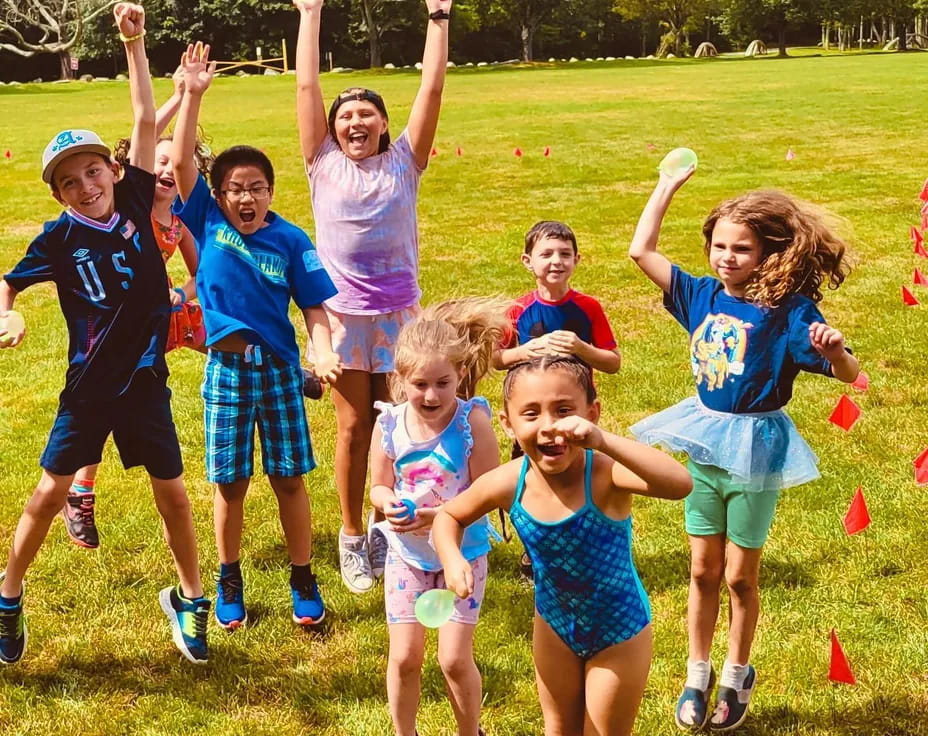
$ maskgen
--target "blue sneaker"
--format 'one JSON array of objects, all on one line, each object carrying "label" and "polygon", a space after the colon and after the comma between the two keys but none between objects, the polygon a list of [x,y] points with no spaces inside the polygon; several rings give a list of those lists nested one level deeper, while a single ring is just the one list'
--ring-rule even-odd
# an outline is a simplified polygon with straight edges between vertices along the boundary
[{"label": "blue sneaker", "polygon": [[215,613],[216,620],[221,627],[229,631],[233,631],[246,623],[247,619],[247,614],[244,603],[243,588],[243,578],[238,575],[217,576],[215,577],[217,585],[217,595]]},{"label": "blue sneaker", "polygon": [[677,727],[685,731],[697,731],[703,729],[709,718],[708,703],[716,681],[716,676],[714,668],[710,668],[709,681],[705,690],[701,690],[691,687],[684,687],[675,707],[675,720]]},{"label": "blue sneaker", "polygon": [[709,722],[709,730],[714,731],[729,731],[738,728],[746,719],[750,700],[756,684],[756,672],[752,665],[748,665],[748,670],[743,683],[742,689],[738,690],[724,686],[719,687],[715,709]]},{"label": "blue sneaker", "polygon": [[161,607],[171,624],[173,641],[186,659],[195,664],[204,664],[208,661],[207,627],[210,602],[207,598],[187,599],[178,594],[177,586],[170,586],[160,591],[159,600]]},{"label": "blue sneaker", "polygon": [[[12,606],[4,606],[0,603],[0,664],[12,664],[18,662],[23,656],[26,647],[28,636],[21,598],[19,604]],[[5,577],[5,571],[0,573],[0,582]]]},{"label": "blue sneaker", "polygon": [[312,626],[320,623],[325,618],[325,607],[319,591],[315,574],[310,574],[306,582],[296,587],[291,586],[291,591],[293,607],[293,622],[303,626]]}]

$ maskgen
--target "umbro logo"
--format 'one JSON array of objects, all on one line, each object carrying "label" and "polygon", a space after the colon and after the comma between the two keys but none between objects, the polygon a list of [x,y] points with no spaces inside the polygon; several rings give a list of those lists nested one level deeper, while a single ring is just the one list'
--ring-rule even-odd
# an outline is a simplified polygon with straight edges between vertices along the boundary
[{"label": "umbro logo", "polygon": [[80,260],[85,259],[90,253],[89,249],[81,248],[76,251],[72,254],[75,259]]}]

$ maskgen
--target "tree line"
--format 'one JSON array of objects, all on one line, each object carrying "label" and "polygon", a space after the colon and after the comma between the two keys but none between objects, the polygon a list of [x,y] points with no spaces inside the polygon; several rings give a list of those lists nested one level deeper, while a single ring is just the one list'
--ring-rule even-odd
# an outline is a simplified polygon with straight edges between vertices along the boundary
[{"label": "tree line", "polygon": [[[862,48],[893,44],[900,50],[928,47],[927,0],[460,0],[454,5],[450,57],[458,63],[515,59],[530,61],[550,58],[690,54],[705,40],[721,51],[742,48],[756,38],[786,54],[787,43]],[[115,73],[121,50],[112,23],[108,0],[0,0],[0,80],[72,76],[73,59],[79,59],[79,69],[99,75]],[[295,39],[299,17],[287,0],[149,0],[146,4],[149,19],[147,44],[154,69],[161,73],[170,71],[187,41],[209,40],[218,59],[254,59],[259,46],[265,58],[282,55],[282,39]],[[420,59],[425,27],[425,6],[423,0],[326,0],[321,42],[324,58],[343,68],[410,64]]]}]

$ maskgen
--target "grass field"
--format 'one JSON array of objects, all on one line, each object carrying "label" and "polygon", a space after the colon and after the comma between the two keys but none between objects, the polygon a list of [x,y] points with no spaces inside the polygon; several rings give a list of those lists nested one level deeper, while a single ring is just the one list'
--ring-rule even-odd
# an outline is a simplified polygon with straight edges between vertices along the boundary
[{"label": "grass field", "polygon": [[[907,229],[918,222],[918,193],[928,170],[921,154],[928,105],[922,96],[928,55],[912,54],[697,62],[629,62],[453,71],[449,76],[436,149],[420,197],[422,280],[426,303],[452,295],[526,292],[532,285],[518,263],[522,234],[538,219],[563,219],[577,229],[583,258],[573,284],[603,300],[624,352],[622,373],[601,379],[605,426],[616,431],[692,393],[684,333],[660,307],[660,295],[626,257],[627,245],[664,151],[683,144],[698,151],[702,165],[667,216],[664,252],[691,272],[707,273],[700,242],[701,220],[719,200],[752,188],[774,186],[816,201],[843,219],[858,266],[841,290],[827,295],[822,311],[844,331],[872,381],[869,392],[853,395],[865,413],[848,435],[826,421],[844,386],[817,376],[800,377],[790,413],[821,459],[822,480],[784,494],[762,568],[763,611],[753,660],[760,684],[744,734],[928,734],[928,608],[925,533],[928,498],[913,482],[911,461],[928,443],[928,307],[903,307],[899,292],[917,266]],[[362,735],[391,733],[384,686],[387,638],[381,591],[356,598],[341,586],[336,563],[337,503],[331,474],[335,418],[328,400],[308,405],[319,467],[309,478],[315,517],[315,564],[330,613],[326,632],[306,635],[289,622],[286,559],[272,494],[265,480],[255,481],[248,503],[243,559],[252,624],[230,637],[213,627],[210,666],[196,670],[175,652],[155,597],[174,577],[143,471],[123,472],[111,446],[104,459],[97,505],[103,547],[92,553],[71,546],[57,521],[28,578],[29,649],[20,665],[0,670],[0,723],[9,734],[267,734]],[[40,181],[39,159],[45,142],[63,127],[90,127],[111,141],[129,132],[130,114],[126,85],[113,83],[0,87],[0,154],[0,202],[0,268],[11,268],[44,222],[60,211]],[[30,327],[22,347],[0,354],[0,544],[5,549],[32,486],[64,374],[67,338],[51,285],[29,289],[17,302]],[[671,712],[685,671],[688,558],[680,504],[641,500],[635,504],[636,558],[654,610],[655,658],[636,732],[651,735],[675,733]],[[492,736],[542,733],[530,656],[531,592],[517,580],[514,544],[491,554],[491,581],[475,648],[486,691],[483,722]],[[245,142],[265,149],[279,169],[274,209],[313,232],[295,125],[292,77],[219,79],[205,101],[202,122],[216,149]],[[216,566],[209,485],[204,479],[200,384],[202,356],[186,350],[170,356],[175,411],[207,580]],[[326,98],[350,84],[376,87],[388,101],[396,134],[405,120],[419,80],[415,73],[325,75]],[[434,658],[426,664],[419,727],[422,736],[453,735],[455,725]],[[860,684],[852,688],[828,683],[829,630],[836,626]],[[840,521],[858,484],[866,493],[874,523],[864,534],[848,539]],[[482,389],[499,406],[499,376]],[[713,655],[718,668],[724,657],[724,628]],[[166,79],[157,81],[158,99],[170,93]],[[910,287],[925,303],[928,290]]]}]

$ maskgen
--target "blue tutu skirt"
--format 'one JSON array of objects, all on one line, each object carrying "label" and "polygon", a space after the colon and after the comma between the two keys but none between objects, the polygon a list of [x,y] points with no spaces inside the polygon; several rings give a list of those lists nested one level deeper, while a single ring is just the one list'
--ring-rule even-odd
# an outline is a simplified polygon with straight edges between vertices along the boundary
[{"label": "blue tutu skirt", "polygon": [[793,487],[818,478],[818,458],[797,431],[792,421],[783,410],[739,414],[715,411],[705,407],[697,397],[691,397],[632,426],[630,430],[638,440],[646,444],[687,453],[693,462],[717,467],[728,471],[736,483],[744,484],[744,491],[758,492]]}]

